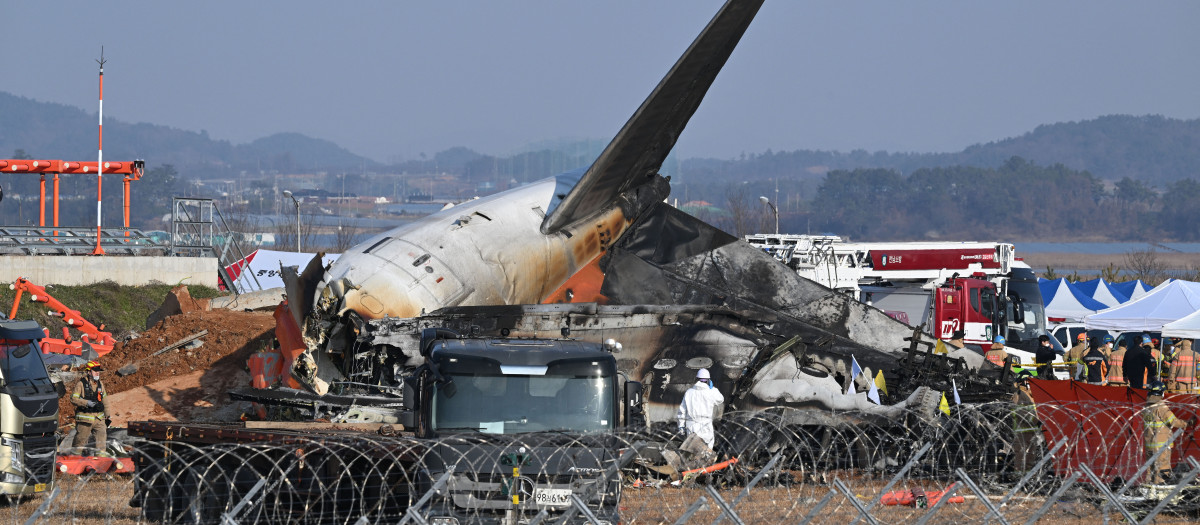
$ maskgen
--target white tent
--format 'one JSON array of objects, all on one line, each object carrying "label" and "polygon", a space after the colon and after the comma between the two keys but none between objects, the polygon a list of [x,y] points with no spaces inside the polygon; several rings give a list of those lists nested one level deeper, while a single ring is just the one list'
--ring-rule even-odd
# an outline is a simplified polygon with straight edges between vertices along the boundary
[{"label": "white tent", "polygon": [[1165,325],[1189,315],[1200,309],[1200,283],[1179,280],[1175,280],[1168,284],[1161,285],[1145,295],[1119,306],[1084,317],[1085,326],[1089,329],[1104,329],[1122,331],[1161,331]]},{"label": "white tent", "polygon": [[1061,278],[1056,280],[1041,283],[1040,285],[1045,305],[1045,313],[1048,318],[1059,318],[1067,320],[1079,320],[1088,315],[1107,308],[1107,305],[1093,299],[1065,279]]},{"label": "white tent", "polygon": [[1200,310],[1178,320],[1169,323],[1162,328],[1162,335],[1165,337],[1176,337],[1190,339],[1196,339],[1200,338]]},{"label": "white tent", "polygon": [[[226,268],[238,289],[239,293],[283,287],[284,285],[280,272],[281,266],[297,266],[301,272],[313,258],[316,254],[308,253],[286,252],[258,249],[249,255]],[[322,264],[326,266],[336,259],[339,254],[326,254],[322,260]]]}]

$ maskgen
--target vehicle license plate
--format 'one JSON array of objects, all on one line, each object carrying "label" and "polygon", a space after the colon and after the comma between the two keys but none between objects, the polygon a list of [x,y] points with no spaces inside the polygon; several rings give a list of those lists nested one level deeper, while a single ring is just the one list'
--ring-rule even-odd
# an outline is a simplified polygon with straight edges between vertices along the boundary
[{"label": "vehicle license plate", "polygon": [[570,505],[570,497],[573,492],[569,489],[547,489],[539,488],[534,490],[534,501],[536,505],[552,506],[557,507]]}]

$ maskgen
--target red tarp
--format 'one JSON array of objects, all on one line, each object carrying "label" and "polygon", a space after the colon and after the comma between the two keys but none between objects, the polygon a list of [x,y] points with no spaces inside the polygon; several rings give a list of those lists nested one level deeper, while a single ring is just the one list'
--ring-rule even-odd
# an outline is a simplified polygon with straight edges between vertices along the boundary
[{"label": "red tarp", "polygon": [[[1076,381],[1032,379],[1031,388],[1048,448],[1062,440],[1067,439],[1066,450],[1055,457],[1054,466],[1057,475],[1066,476],[1081,464],[1086,464],[1106,483],[1117,477],[1129,480],[1146,460],[1143,444],[1143,423],[1140,414],[1145,405],[1146,393],[1144,389],[1090,385]],[[1179,394],[1169,394],[1165,397],[1176,417],[1190,422],[1189,426],[1175,443],[1172,453],[1172,465],[1177,464],[1189,455],[1200,459],[1200,449],[1195,422],[1200,418],[1197,410],[1200,396]]]}]

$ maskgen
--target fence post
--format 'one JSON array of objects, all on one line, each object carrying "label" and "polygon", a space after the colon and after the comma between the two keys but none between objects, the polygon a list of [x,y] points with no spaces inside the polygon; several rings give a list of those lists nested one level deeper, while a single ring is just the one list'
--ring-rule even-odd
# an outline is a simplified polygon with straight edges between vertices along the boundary
[{"label": "fence post", "polygon": [[[757,485],[767,472],[769,472],[781,458],[783,453],[779,452],[771,459],[739,494],[729,506],[734,509],[749,493],[751,489]],[[719,525],[723,520],[726,515],[722,513],[714,520],[713,525]]]},{"label": "fence post", "polygon": [[[932,448],[932,443],[926,443],[919,450],[889,482],[879,493],[866,508],[869,511],[879,504],[884,494],[885,494],[908,473],[911,468],[915,466],[917,461],[927,452]],[[858,516],[852,521],[850,525],[856,525],[862,516]]]},{"label": "fence post", "polygon": [[415,509],[423,507],[434,494],[447,484],[454,470],[455,465],[449,465],[446,471],[429,490],[420,498],[416,504],[409,507],[406,511],[404,516],[399,523],[399,525],[405,525],[409,520],[413,520],[422,525],[428,525],[426,521]]},{"label": "fence post", "polygon": [[969,489],[979,497],[981,502],[988,508],[990,514],[995,516],[999,521],[1005,525],[1009,525],[1008,522],[1000,511],[988,498],[986,492],[981,489],[969,476],[961,467],[955,469],[956,475],[967,485]]},{"label": "fence post", "polygon": [[235,507],[228,512],[222,514],[221,521],[222,525],[237,525],[236,518],[245,506],[249,504],[261,489],[266,485],[266,478],[260,478],[258,482],[252,487]]},{"label": "fence post", "polygon": [[1022,487],[1037,473],[1040,472],[1044,465],[1056,454],[1058,450],[1066,445],[1067,440],[1065,438],[1061,440],[1028,472],[1023,477],[1001,500],[997,507],[1003,507],[1018,491]]},{"label": "fence post", "polygon": [[701,495],[674,523],[673,525],[683,525],[698,511],[703,507],[707,499],[705,496]]},{"label": "fence post", "polygon": [[[638,450],[646,443],[642,441],[638,441],[631,445],[622,456],[607,469],[604,474],[597,483],[592,484],[590,488],[584,493],[584,497],[590,498],[601,485],[609,479],[615,477],[620,483],[619,474],[619,470],[632,460]],[[529,525],[538,525],[548,517],[548,508],[542,508],[539,512],[529,523]],[[560,518],[560,523],[567,523],[572,518],[577,510],[573,505],[567,509]]]},{"label": "fence post", "polygon": [[[1138,521],[1119,501],[1116,497],[1108,488],[1096,474],[1092,471],[1088,465],[1082,464],[1080,469],[1106,498],[1111,505],[1115,506],[1130,523],[1137,523]],[[1169,447],[1162,447],[1165,449]]]},{"label": "fence post", "polygon": [[940,509],[942,505],[954,496],[958,489],[960,481],[956,481],[945,490],[940,498],[929,510],[925,515],[921,517],[915,525],[923,525],[929,521]]},{"label": "fence post", "polygon": [[1080,477],[1080,472],[1074,471],[1065,481],[1063,485],[1047,498],[1046,502],[1025,522],[1025,525],[1034,525],[1043,515],[1049,511],[1052,506]]},{"label": "fence post", "polygon": [[706,485],[705,488],[708,493],[721,510],[723,515],[727,515],[738,525],[745,525],[741,519],[711,485]]},{"label": "fence post", "polygon": [[872,525],[879,525],[878,521],[871,515],[867,507],[864,507],[862,503],[858,501],[854,494],[839,478],[835,478],[834,483],[835,487],[843,494],[858,511],[860,515],[859,517],[864,518]]},{"label": "fence post", "polygon": [[1200,474],[1200,462],[1197,462],[1194,458],[1189,456],[1187,460],[1193,467],[1191,471],[1178,481],[1174,489],[1155,506],[1143,519],[1139,524],[1146,525],[1165,509],[1166,506],[1187,486]]},{"label": "fence post", "polygon": [[831,488],[822,499],[800,522],[801,525],[806,525],[831,501],[833,496],[837,494],[836,490]]},{"label": "fence post", "polygon": [[33,525],[41,516],[47,512],[51,503],[60,492],[60,488],[56,485],[46,499],[25,522],[25,525]]}]

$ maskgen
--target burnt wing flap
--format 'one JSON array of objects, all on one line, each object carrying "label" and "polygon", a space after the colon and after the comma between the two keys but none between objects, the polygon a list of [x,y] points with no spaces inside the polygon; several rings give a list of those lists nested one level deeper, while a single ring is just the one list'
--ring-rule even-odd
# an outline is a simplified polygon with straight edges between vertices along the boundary
[{"label": "burnt wing flap", "polygon": [[281,277],[285,284],[285,291],[287,295],[289,310],[298,327],[304,328],[303,321],[312,308],[316,288],[324,273],[324,269],[322,265],[323,252],[318,252],[309,262],[301,274],[297,275],[297,266],[281,267]]},{"label": "burnt wing flap", "polygon": [[592,216],[615,202],[621,193],[655,175],[762,4],[762,0],[728,0],[667,74],[563,200],[543,221],[541,231],[545,234],[556,232],[575,222]]}]

